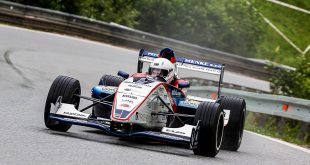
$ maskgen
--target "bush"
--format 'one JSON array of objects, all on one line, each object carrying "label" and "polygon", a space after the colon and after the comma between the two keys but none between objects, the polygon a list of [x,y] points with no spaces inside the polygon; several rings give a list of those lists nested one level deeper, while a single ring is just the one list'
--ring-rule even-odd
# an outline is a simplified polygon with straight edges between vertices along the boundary
[{"label": "bush", "polygon": [[305,56],[298,59],[297,60],[296,65],[296,69],[295,71],[287,70],[272,70],[273,74],[273,76],[270,81],[271,81],[271,88],[274,94],[278,94],[295,97],[306,99],[310,99],[310,58],[309,56]]}]

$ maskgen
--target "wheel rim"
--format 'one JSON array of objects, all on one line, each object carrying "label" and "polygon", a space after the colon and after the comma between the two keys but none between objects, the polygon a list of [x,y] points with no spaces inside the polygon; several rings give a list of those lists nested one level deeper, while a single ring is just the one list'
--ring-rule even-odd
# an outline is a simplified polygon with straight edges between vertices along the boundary
[{"label": "wheel rim", "polygon": [[245,106],[241,114],[242,115],[242,119],[240,124],[240,128],[238,129],[240,129],[239,134],[239,139],[238,144],[240,144],[242,140],[243,135],[243,131],[245,120]]},{"label": "wheel rim", "polygon": [[78,96],[74,96],[76,95],[80,95],[80,93],[81,93],[79,88],[78,88],[76,89],[75,90],[72,97],[72,102],[71,102],[77,110],[79,105],[80,99]]},{"label": "wheel rim", "polygon": [[216,132],[217,137],[216,138],[216,146],[217,150],[219,150],[221,145],[223,135],[224,121],[223,114],[222,112],[218,120]]}]

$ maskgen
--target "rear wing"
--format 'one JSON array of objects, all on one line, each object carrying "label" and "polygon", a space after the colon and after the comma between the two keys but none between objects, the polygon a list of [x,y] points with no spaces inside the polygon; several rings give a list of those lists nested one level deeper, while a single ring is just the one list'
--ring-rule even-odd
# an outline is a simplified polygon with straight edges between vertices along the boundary
[{"label": "rear wing", "polygon": [[[224,68],[224,65],[222,64],[213,63],[197,60],[181,57],[176,57],[176,64],[178,68],[182,68],[197,71],[202,72],[219,75],[221,74],[222,68]],[[152,62],[155,58],[158,58],[159,54],[154,53],[146,51],[142,49],[141,48],[139,55],[139,61],[144,62],[148,62],[148,63]],[[139,73],[139,69],[138,67],[138,71]]]},{"label": "rear wing", "polygon": [[[220,89],[221,89],[224,72],[225,65],[223,64],[214,63],[197,60],[181,57],[176,57],[176,64],[177,68],[181,68],[190,70],[202,72],[212,74],[219,75],[218,94],[218,98],[220,95]],[[138,64],[137,72],[140,73],[142,72],[143,66],[143,62],[146,62],[151,63],[155,59],[159,57],[159,54],[146,51],[142,49],[141,49],[139,53]]]}]

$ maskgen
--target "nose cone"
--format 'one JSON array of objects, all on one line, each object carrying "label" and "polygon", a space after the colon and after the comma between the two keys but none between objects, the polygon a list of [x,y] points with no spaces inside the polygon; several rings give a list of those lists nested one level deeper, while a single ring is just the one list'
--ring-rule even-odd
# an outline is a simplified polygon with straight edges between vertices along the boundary
[{"label": "nose cone", "polygon": [[113,106],[114,112],[113,111],[112,116],[114,119],[121,120],[127,120],[130,118],[131,114],[133,114],[135,110],[139,108],[139,107],[143,102],[145,97],[135,95],[131,93],[129,93],[117,92],[116,97],[116,99],[114,103],[114,108]]}]

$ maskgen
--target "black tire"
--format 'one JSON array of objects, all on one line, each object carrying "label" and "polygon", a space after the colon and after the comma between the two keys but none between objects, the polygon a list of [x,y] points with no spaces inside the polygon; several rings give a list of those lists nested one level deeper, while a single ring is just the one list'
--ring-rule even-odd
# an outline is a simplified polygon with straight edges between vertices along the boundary
[{"label": "black tire", "polygon": [[194,125],[197,125],[198,121],[200,121],[199,127],[200,128],[195,131],[195,135],[192,135],[192,138],[196,138],[196,142],[197,144],[195,148],[193,148],[193,151],[195,155],[200,155],[212,157],[215,157],[219,151],[221,144],[223,134],[224,124],[224,116],[223,111],[220,105],[221,104],[209,102],[203,102],[199,104],[199,105],[196,112],[194,121]]},{"label": "black tire", "polygon": [[81,91],[81,89],[79,81],[73,78],[72,78],[65,76],[58,76],[53,82],[48,93],[48,95],[46,101],[44,115],[44,121],[47,128],[54,130],[66,132],[71,126],[71,124],[59,123],[61,122],[55,121],[51,121],[49,118],[51,103],[55,104],[59,96],[62,96],[62,102],[65,103],[74,104],[76,109],[78,109],[80,101],[80,98],[76,96],[73,95],[76,94],[80,95]]},{"label": "black tire", "polygon": [[[124,80],[124,78],[118,76],[108,75],[103,75],[101,79],[100,80],[98,85],[111,86],[113,86],[118,87]],[[111,113],[111,109],[106,105],[100,104],[96,104],[93,109],[92,114],[93,116],[106,118],[110,118]]]},{"label": "black tire", "polygon": [[103,75],[98,84],[98,85],[113,86],[118,87],[121,83],[122,82],[124,81],[124,78],[118,76],[108,75]]},{"label": "black tire", "polygon": [[226,96],[221,96],[220,101],[221,106],[225,109],[226,109],[230,110],[230,114],[228,123],[225,127],[225,128],[222,145],[221,149],[224,149],[233,151],[237,151],[241,145],[243,134],[245,120],[246,110],[246,103],[244,99],[236,97]]}]

